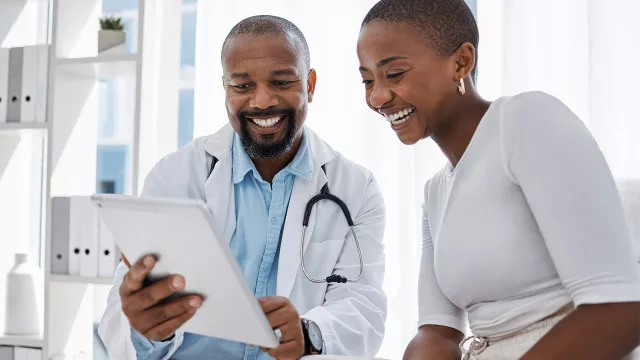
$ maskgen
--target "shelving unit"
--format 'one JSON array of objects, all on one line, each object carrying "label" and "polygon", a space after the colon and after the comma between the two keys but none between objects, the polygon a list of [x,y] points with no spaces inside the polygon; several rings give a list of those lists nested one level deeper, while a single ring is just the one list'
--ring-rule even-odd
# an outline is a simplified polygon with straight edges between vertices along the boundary
[{"label": "shelving unit", "polygon": [[56,68],[62,73],[66,73],[83,78],[96,79],[105,79],[123,77],[135,77],[137,69],[137,65],[140,60],[139,55],[112,55],[108,56],[101,56],[85,58],[71,59],[55,59]]},{"label": "shelving unit", "polygon": [[[33,336],[18,336],[4,333],[6,275],[13,264],[14,252],[28,253],[31,259],[43,265],[41,241],[43,237],[43,217],[44,207],[43,186],[46,166],[45,162],[49,125],[44,118],[37,118],[38,122],[20,123],[0,123],[0,345],[42,348],[44,343],[44,334]],[[46,0],[39,1],[15,0],[0,0],[0,47],[8,48],[47,44],[47,22],[48,4]],[[35,102],[47,100],[36,96]]]},{"label": "shelving unit", "polygon": [[[52,28],[49,82],[49,97],[48,118],[51,124],[46,162],[52,165],[47,168],[45,195],[47,201],[56,196],[90,195],[96,192],[97,152],[100,114],[101,104],[101,86],[117,80],[125,86],[130,97],[126,113],[117,115],[129,119],[133,129],[139,128],[142,80],[142,58],[144,26],[145,0],[138,0],[138,38],[126,41],[136,41],[138,51],[133,54],[97,54],[98,19],[102,14],[102,0],[51,0]],[[42,344],[44,360],[59,355],[74,355],[82,353],[89,359],[93,359],[95,308],[97,299],[95,288],[110,286],[113,278],[88,278],[76,276],[50,274],[51,238],[51,211],[48,205],[46,209],[45,256],[45,329]],[[134,170],[136,154],[132,154],[129,169]],[[137,143],[136,132],[130,131],[133,135],[129,143]]]},{"label": "shelving unit", "polygon": [[35,130],[47,130],[49,125],[46,123],[0,123],[0,132],[16,131]]},{"label": "shelving unit", "polygon": [[0,334],[0,346],[10,346],[23,347],[42,348],[43,343],[43,339],[42,335],[30,336],[16,336],[12,335]]},{"label": "shelving unit", "polygon": [[49,282],[58,283],[76,283],[81,284],[104,285],[113,285],[113,278],[87,277],[74,276],[64,275],[50,275],[48,278]]},{"label": "shelving unit", "polygon": [[[3,335],[0,323],[0,345],[42,348],[42,360],[48,360],[57,355],[73,356],[82,352],[87,359],[93,358],[95,316],[106,299],[99,293],[112,286],[112,278],[96,278],[51,274],[51,198],[57,196],[90,195],[96,192],[97,146],[130,146],[126,172],[129,185],[124,192],[128,194],[138,194],[145,175],[160,157],[177,147],[178,85],[179,81],[181,13],[182,0],[138,0],[137,37],[126,39],[134,43],[136,50],[130,54],[97,54],[98,18],[102,15],[103,0],[0,0],[0,46],[8,47],[49,44],[46,121],[39,123],[1,123],[0,131],[0,316],[4,313],[4,275],[11,265],[15,243],[23,242],[44,271],[44,330],[41,336],[26,337]],[[98,141],[100,112],[107,105],[101,104],[100,91],[109,83],[116,83],[118,92],[125,88],[127,103],[113,116],[131,123],[130,135],[116,137],[108,141]],[[14,204],[33,204],[27,208],[17,210]],[[8,178],[5,169],[12,172]],[[7,226],[5,219],[12,223]]]}]

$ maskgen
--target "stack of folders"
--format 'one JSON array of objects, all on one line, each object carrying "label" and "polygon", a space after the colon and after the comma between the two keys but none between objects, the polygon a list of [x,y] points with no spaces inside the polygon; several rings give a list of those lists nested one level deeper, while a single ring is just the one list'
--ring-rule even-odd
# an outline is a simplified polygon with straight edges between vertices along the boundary
[{"label": "stack of folders", "polygon": [[18,347],[0,346],[0,360],[41,360],[42,356],[42,352],[40,349],[32,348]]},{"label": "stack of folders", "polygon": [[46,116],[47,83],[48,73],[48,67],[49,45],[35,45],[30,46],[11,48],[0,48],[0,123],[14,123],[19,122],[24,123],[45,122]]},{"label": "stack of folders", "polygon": [[115,269],[120,260],[120,253],[115,244],[114,238],[108,228],[99,218],[89,196],[73,196],[69,197],[52,197],[52,232],[51,273],[58,275],[111,278],[114,276]]}]

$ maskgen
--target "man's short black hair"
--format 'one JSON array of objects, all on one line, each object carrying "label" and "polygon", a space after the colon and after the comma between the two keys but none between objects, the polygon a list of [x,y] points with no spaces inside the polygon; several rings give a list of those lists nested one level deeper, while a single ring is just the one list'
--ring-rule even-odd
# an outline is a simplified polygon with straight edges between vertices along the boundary
[{"label": "man's short black hair", "polygon": [[223,44],[222,51],[222,58],[224,59],[228,44],[233,38],[243,35],[276,35],[274,36],[284,35],[292,38],[299,42],[302,53],[298,55],[302,57],[303,62],[308,70],[310,69],[310,51],[306,39],[300,29],[290,21],[280,17],[269,15],[257,15],[245,19],[241,21],[233,27],[227,36]]},{"label": "man's short black hair", "polygon": [[380,21],[404,23],[420,32],[430,43],[434,48],[439,56],[449,56],[465,42],[471,43],[476,49],[476,63],[472,75],[475,79],[477,64],[477,52],[479,40],[479,34],[477,24],[472,12],[464,0],[381,0],[369,11],[362,23],[362,27],[374,21]]}]

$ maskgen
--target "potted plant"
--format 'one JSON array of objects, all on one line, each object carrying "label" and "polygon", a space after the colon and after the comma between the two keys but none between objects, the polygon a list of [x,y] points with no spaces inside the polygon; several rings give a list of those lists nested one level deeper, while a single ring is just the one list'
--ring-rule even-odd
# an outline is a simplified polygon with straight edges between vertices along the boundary
[{"label": "potted plant", "polygon": [[100,19],[100,29],[98,36],[98,53],[110,52],[125,53],[126,34],[124,31],[124,26],[121,22],[121,17],[106,16],[101,18]]}]

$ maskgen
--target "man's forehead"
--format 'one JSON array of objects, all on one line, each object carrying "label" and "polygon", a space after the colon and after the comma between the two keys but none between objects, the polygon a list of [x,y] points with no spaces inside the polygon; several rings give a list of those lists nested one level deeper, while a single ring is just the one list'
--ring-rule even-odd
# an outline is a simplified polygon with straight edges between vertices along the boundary
[{"label": "man's forehead", "polygon": [[253,66],[267,62],[272,64],[276,64],[280,67],[286,67],[290,66],[297,67],[301,60],[300,47],[291,37],[283,35],[239,35],[228,42],[223,54],[223,63],[226,72],[231,70],[231,68]]}]

